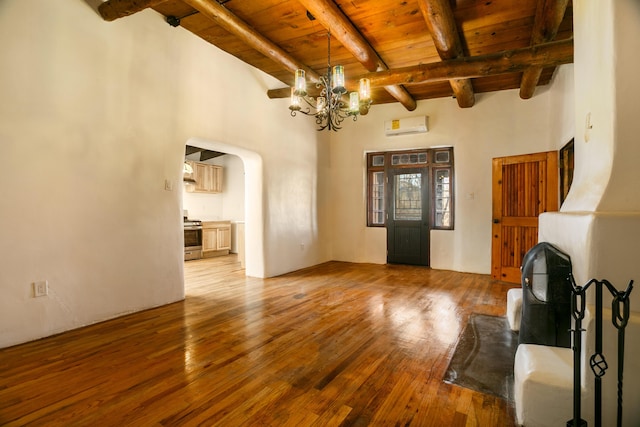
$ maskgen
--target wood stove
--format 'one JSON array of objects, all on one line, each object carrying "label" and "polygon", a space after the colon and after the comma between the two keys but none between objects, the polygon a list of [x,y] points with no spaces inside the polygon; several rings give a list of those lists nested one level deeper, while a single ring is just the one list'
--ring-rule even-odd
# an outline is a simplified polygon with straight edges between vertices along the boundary
[{"label": "wood stove", "polygon": [[570,257],[550,244],[542,241],[528,251],[523,259],[522,272],[522,313],[519,336],[519,344],[527,343],[570,348],[571,344],[570,332],[571,326],[571,293],[572,287],[570,279],[571,267]]}]

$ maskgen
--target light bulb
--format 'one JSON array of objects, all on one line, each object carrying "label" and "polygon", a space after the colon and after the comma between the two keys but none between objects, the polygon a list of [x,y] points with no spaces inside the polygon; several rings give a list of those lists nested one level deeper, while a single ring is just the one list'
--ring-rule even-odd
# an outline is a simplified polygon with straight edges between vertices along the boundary
[{"label": "light bulb", "polygon": [[371,95],[370,80],[366,78],[362,78],[359,82],[359,92],[360,98],[364,101],[368,101],[371,97]]},{"label": "light bulb", "polygon": [[292,86],[291,91],[291,97],[289,109],[293,111],[298,111],[301,109],[300,104],[300,98],[296,93],[296,88]]},{"label": "light bulb", "polygon": [[350,97],[349,106],[350,111],[357,114],[359,111],[359,96],[358,92],[354,92],[356,91],[350,93]]},{"label": "light bulb", "polygon": [[342,93],[346,92],[345,86],[345,82],[344,67],[340,65],[333,66],[333,86],[332,91],[335,93]]},{"label": "light bulb", "polygon": [[294,84],[295,90],[295,95],[301,96],[305,96],[307,94],[306,89],[305,71],[301,69],[297,69],[295,73],[295,80]]}]

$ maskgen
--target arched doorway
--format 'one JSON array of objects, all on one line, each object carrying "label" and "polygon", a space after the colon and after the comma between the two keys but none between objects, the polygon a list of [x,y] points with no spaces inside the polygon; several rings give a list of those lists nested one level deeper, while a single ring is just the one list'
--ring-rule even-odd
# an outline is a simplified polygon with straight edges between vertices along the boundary
[{"label": "arched doorway", "polygon": [[260,155],[252,151],[225,143],[197,138],[191,138],[184,144],[191,146],[238,156],[243,161],[245,177],[244,192],[245,219],[245,254],[246,276],[265,278],[263,229],[263,184],[262,159]]}]

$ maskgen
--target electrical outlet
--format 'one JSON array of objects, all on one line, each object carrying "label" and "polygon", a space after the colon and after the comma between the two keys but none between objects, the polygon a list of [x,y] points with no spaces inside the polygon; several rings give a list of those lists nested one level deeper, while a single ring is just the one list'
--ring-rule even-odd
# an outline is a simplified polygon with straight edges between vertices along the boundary
[{"label": "electrical outlet", "polygon": [[47,296],[48,294],[48,283],[47,279],[42,281],[38,281],[33,283],[33,293],[34,297],[38,297]]},{"label": "electrical outlet", "polygon": [[165,179],[165,190],[168,191],[172,191],[173,189],[173,181],[169,179]]}]

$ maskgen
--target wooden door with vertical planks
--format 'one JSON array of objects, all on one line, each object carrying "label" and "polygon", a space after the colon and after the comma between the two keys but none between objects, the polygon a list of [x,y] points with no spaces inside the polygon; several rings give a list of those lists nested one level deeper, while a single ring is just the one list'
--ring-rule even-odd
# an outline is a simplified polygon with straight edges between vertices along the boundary
[{"label": "wooden door with vertical planks", "polygon": [[527,251],[538,242],[538,215],[543,212],[558,211],[558,152],[547,152],[507,157],[493,158],[493,182],[492,187],[493,197],[492,252],[492,278],[513,283],[521,283],[520,270],[522,260]]}]

